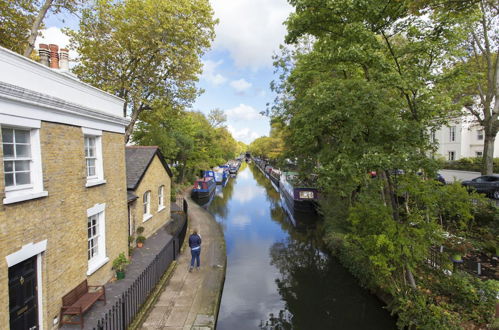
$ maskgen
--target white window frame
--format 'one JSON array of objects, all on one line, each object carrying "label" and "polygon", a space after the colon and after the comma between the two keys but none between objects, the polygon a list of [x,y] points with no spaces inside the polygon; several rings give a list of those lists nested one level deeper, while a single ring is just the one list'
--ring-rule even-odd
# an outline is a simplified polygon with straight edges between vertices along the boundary
[{"label": "white window frame", "polygon": [[449,129],[449,141],[451,142],[455,142],[456,140],[456,126],[450,126]]},{"label": "white window frame", "polygon": [[[0,117],[0,128],[6,128],[17,129],[30,131],[30,150],[31,154],[30,163],[30,176],[31,184],[14,187],[5,187],[5,197],[3,200],[3,204],[10,204],[33,199],[48,196],[48,192],[44,190],[43,183],[42,163],[41,152],[40,135],[41,121],[25,118],[1,114]],[[2,159],[2,167],[4,165]],[[5,175],[2,179],[5,180]]]},{"label": "white window frame", "polygon": [[164,209],[165,209],[164,197],[164,193],[165,187],[166,186],[162,185],[158,188],[158,212]]},{"label": "white window frame", "polygon": [[456,152],[454,151],[448,151],[448,159],[449,161],[453,161],[456,160]]},{"label": "white window frame", "polygon": [[103,184],[107,183],[104,178],[103,161],[102,138],[102,131],[88,128],[82,126],[82,130],[84,137],[84,149],[86,148],[86,144],[87,138],[95,138],[95,176],[87,176],[88,171],[86,161],[87,157],[85,153],[85,175],[87,179],[86,187],[90,187]]},{"label": "white window frame", "polygon": [[88,219],[92,217],[97,217],[98,229],[98,254],[89,260],[88,259],[88,244],[86,254],[87,254],[88,266],[87,275],[91,275],[99,269],[109,261],[109,258],[107,257],[106,244],[106,229],[105,212],[105,208],[106,204],[105,203],[101,204],[96,204],[91,208],[87,209],[87,242],[88,240]]},{"label": "white window frame", "polygon": [[143,223],[151,218],[152,218],[151,209],[151,191],[149,190],[143,194]]}]

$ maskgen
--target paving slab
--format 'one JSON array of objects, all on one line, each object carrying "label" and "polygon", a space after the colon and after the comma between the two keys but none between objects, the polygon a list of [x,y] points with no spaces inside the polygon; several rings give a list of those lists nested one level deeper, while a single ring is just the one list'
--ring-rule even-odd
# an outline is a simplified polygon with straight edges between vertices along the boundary
[{"label": "paving slab", "polygon": [[[225,242],[222,228],[208,212],[194,202],[190,197],[190,191],[187,191],[185,198],[188,204],[189,229],[196,228],[202,237],[201,256],[201,266],[199,270],[188,271],[191,257],[189,247],[185,248],[178,257],[176,267],[169,281],[148,314],[140,329],[146,330],[151,329],[174,330],[198,329],[203,330],[215,329],[226,270],[226,259]],[[185,240],[188,240],[189,231]]]}]

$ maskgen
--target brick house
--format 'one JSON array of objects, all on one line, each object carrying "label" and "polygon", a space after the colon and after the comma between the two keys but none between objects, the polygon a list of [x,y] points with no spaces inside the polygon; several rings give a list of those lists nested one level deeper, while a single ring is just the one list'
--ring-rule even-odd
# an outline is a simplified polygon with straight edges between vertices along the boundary
[{"label": "brick house", "polygon": [[102,285],[113,277],[112,261],[121,252],[126,252],[128,229],[125,220],[127,216],[124,132],[128,121],[123,116],[123,100],[79,81],[67,73],[54,70],[0,47],[0,151],[0,158],[3,164],[0,168],[0,301],[0,324],[2,329],[57,329],[62,297],[85,279],[92,285]]},{"label": "brick house", "polygon": [[170,220],[171,201],[170,203],[172,173],[162,154],[157,146],[126,146],[126,165],[127,175],[129,232],[130,236],[136,236],[136,229],[140,226],[144,228],[143,236],[148,237],[153,234]]}]

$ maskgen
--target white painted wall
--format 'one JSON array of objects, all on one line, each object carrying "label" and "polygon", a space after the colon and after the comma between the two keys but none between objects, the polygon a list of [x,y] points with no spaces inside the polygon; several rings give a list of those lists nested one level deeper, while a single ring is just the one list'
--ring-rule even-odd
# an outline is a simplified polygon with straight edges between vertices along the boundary
[{"label": "white painted wall", "polygon": [[[456,121],[453,123],[442,127],[435,132],[435,137],[438,144],[438,149],[437,153],[447,160],[449,151],[455,151],[455,160],[466,157],[477,157],[476,152],[483,152],[484,140],[478,140],[478,131],[481,130],[481,126],[475,124],[471,124],[461,121]],[[456,126],[456,138],[454,142],[450,142],[450,126]],[[494,157],[499,157],[499,139],[496,139],[494,150]]]},{"label": "white painted wall", "polygon": [[124,100],[86,84],[73,77],[37,63],[18,54],[4,48],[0,47],[0,81],[25,88],[40,93],[54,97],[88,108],[115,116],[123,117],[123,108]]}]

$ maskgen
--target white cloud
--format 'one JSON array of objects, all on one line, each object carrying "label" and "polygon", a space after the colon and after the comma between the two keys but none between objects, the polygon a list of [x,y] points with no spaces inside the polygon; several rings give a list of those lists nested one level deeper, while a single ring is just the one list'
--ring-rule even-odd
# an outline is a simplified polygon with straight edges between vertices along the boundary
[{"label": "white cloud", "polygon": [[240,214],[238,215],[237,215],[231,219],[231,223],[237,226],[238,227],[245,227],[249,224],[251,223],[251,219],[246,215]]},{"label": "white cloud", "polygon": [[226,114],[228,118],[232,120],[237,121],[243,120],[244,121],[251,120],[255,120],[262,119],[263,117],[256,109],[248,105],[242,104],[238,105],[240,106],[226,110],[225,111]]},{"label": "white cloud", "polygon": [[216,73],[216,68],[224,62],[221,60],[216,62],[214,61],[208,60],[204,60],[203,63],[203,73],[200,78],[202,78],[213,84],[217,86],[222,84],[226,82],[228,80],[224,76],[218,73]]},{"label": "white cloud", "polygon": [[216,28],[216,38],[214,44],[215,49],[227,50],[238,67],[249,67],[256,69],[263,67],[269,67],[273,64],[271,58],[273,53],[283,41],[286,30],[282,23],[288,16],[292,9],[286,0],[210,0],[216,16],[220,21]]},{"label": "white cloud", "polygon": [[252,84],[248,82],[243,78],[242,78],[238,80],[231,81],[230,86],[236,90],[236,92],[240,93],[240,94],[244,93],[247,89],[251,88]]},{"label": "white cloud", "polygon": [[228,124],[228,129],[232,135],[236,140],[241,141],[247,144],[251,143],[254,140],[262,135],[257,133],[246,127],[242,129],[236,129]]},{"label": "white cloud", "polygon": [[254,199],[255,198],[260,195],[265,194],[265,190],[263,187],[255,186],[248,186],[243,189],[239,189],[235,190],[234,191],[232,198],[237,201],[241,203],[246,203]]},{"label": "white cloud", "polygon": [[[38,36],[35,42],[35,46],[38,50],[38,46],[40,43],[49,44],[57,44],[61,48],[69,48],[69,41],[70,39],[68,35],[64,34],[60,28],[56,27],[51,27],[40,31],[42,32],[42,36]],[[73,60],[77,58],[77,54],[74,50],[69,52],[70,59]]]}]

